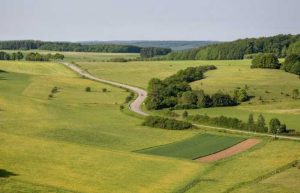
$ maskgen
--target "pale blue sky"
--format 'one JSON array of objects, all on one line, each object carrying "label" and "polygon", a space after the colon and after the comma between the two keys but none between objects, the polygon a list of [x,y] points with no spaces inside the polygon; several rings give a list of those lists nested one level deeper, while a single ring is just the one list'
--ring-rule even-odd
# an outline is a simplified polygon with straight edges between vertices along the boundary
[{"label": "pale blue sky", "polygon": [[300,0],[0,0],[0,40],[17,39],[30,39],[72,41],[95,40],[219,40],[224,41],[247,37],[269,36],[282,33],[285,34],[289,33],[294,34],[300,33]]}]

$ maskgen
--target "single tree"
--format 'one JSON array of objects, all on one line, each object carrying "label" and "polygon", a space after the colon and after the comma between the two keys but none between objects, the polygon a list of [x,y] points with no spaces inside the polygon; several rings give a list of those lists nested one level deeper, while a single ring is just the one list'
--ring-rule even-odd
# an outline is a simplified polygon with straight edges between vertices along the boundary
[{"label": "single tree", "polygon": [[280,131],[281,124],[279,120],[277,118],[273,118],[270,120],[269,127],[269,133],[271,133],[275,135],[276,138],[276,133],[277,135]]},{"label": "single tree", "polygon": [[248,120],[247,125],[248,123],[248,130],[249,130],[253,129],[254,123],[254,118],[252,113],[250,114],[249,115]]},{"label": "single tree", "polygon": [[257,121],[257,125],[260,131],[264,131],[266,127],[265,126],[265,119],[261,113],[258,117]]}]

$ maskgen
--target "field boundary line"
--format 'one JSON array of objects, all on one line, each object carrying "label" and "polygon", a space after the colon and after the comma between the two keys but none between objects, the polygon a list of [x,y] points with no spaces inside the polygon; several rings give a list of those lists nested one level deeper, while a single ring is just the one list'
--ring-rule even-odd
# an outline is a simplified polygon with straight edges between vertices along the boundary
[{"label": "field boundary line", "polygon": [[256,178],[255,179],[244,182],[242,182],[228,189],[224,192],[222,193],[229,193],[240,188],[244,186],[253,184],[258,183],[262,181],[275,175],[285,171],[296,166],[299,162],[299,160],[295,160],[278,168],[267,173]]}]

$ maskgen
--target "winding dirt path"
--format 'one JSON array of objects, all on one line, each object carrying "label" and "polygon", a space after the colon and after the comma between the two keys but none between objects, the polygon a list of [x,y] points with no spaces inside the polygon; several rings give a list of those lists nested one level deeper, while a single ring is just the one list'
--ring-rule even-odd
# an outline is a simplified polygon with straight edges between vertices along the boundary
[{"label": "winding dirt path", "polygon": [[222,151],[216,153],[203,157],[196,159],[196,161],[207,162],[212,162],[217,161],[224,158],[229,157],[244,151],[247,150],[261,142],[261,140],[257,139],[248,139],[231,147]]},{"label": "winding dirt path", "polygon": [[141,106],[147,96],[147,92],[145,90],[135,87],[120,83],[112,81],[101,79],[96,77],[85,71],[73,64],[64,62],[62,64],[79,74],[84,77],[95,81],[112,85],[130,90],[138,94],[138,96],[129,106],[132,111],[144,116],[148,116],[148,114],[142,111]]}]

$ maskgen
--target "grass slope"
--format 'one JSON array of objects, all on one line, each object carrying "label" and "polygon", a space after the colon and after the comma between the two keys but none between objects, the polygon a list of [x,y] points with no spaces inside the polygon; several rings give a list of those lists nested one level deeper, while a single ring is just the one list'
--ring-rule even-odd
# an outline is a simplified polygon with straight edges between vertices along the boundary
[{"label": "grass slope", "polygon": [[[275,171],[279,168],[300,158],[300,151],[299,153],[300,144],[299,142],[279,140],[275,141],[268,141],[265,145],[261,144],[253,150],[245,152],[241,155],[236,156],[219,162],[207,170],[204,175],[201,175],[199,182],[192,188],[186,192],[190,193],[194,193],[198,192],[205,193],[226,192],[229,190],[238,190],[235,192],[244,193],[240,189],[240,184],[251,181],[270,172]],[[261,191],[266,192],[266,189],[258,189]],[[290,193],[292,189],[288,189],[287,193]]]},{"label": "grass slope", "polygon": [[[142,120],[122,113],[119,109],[119,105],[123,103],[129,93],[121,89],[80,78],[61,65],[53,63],[24,62],[0,62],[0,69],[7,71],[0,73],[0,159],[0,168],[18,175],[5,178],[0,177],[0,192],[18,192],[24,188],[24,192],[129,192],[170,192],[183,185],[205,167],[195,163],[166,158],[160,158],[129,152],[133,150],[174,142],[194,135],[196,131],[184,131],[180,132],[149,128],[141,126]],[[54,94],[54,98],[48,99],[48,95],[55,86],[59,88],[59,92]],[[86,85],[92,87],[92,92],[85,92]],[[102,88],[107,88],[108,92],[102,92]],[[156,187],[152,184],[164,184]]]},{"label": "grass slope", "polygon": [[[193,110],[189,110],[190,114],[198,113],[202,114],[206,113],[211,116],[218,116],[223,115],[235,117],[246,120],[250,113],[254,113],[256,117],[261,113],[266,117],[266,123],[273,117],[277,117],[287,124],[288,128],[300,131],[300,100],[294,100],[291,96],[293,89],[300,89],[300,83],[299,79],[296,75],[290,74],[280,70],[260,69],[250,69],[251,60],[227,60],[221,61],[150,61],[122,63],[110,63],[98,62],[92,63],[84,62],[79,64],[97,76],[108,79],[126,83],[144,88],[147,88],[147,84],[150,79],[154,77],[160,78],[164,78],[173,74],[179,70],[190,66],[207,65],[216,65],[219,69],[205,73],[206,78],[191,84],[194,89],[202,89],[208,93],[213,93],[221,90],[232,94],[233,89],[239,87],[244,88],[246,84],[249,88],[248,93],[254,97],[250,102],[243,103],[241,106],[225,108],[213,108]],[[260,96],[262,100],[259,100]]]},{"label": "grass slope", "polygon": [[197,135],[187,139],[169,144],[137,151],[137,152],[156,155],[173,157],[189,159],[194,159],[208,155],[217,152],[221,151],[234,145],[244,140],[244,138],[238,137],[207,134],[200,134],[202,135]]},{"label": "grass slope", "polygon": [[289,193],[294,193],[299,192],[300,188],[300,182],[299,184],[300,174],[300,169],[296,167],[294,167],[275,175],[258,183],[252,184],[245,187],[240,188],[232,192],[237,193],[241,192],[244,193],[254,193],[259,192],[264,189],[264,193],[280,193],[284,192]]}]

